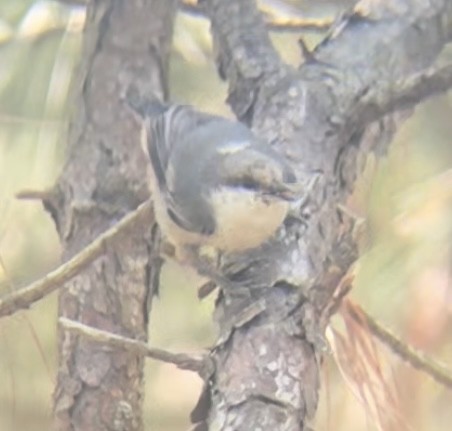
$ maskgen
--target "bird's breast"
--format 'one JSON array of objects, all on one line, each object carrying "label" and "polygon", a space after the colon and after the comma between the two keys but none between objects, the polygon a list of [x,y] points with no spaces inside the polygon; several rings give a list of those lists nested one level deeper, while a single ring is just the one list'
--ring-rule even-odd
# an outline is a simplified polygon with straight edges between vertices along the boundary
[{"label": "bird's breast", "polygon": [[212,245],[225,252],[238,252],[258,247],[272,237],[283,222],[289,209],[289,203],[274,197],[263,197],[250,190],[234,190],[223,188],[212,193],[211,198],[212,207],[215,214],[216,230],[211,239]]}]

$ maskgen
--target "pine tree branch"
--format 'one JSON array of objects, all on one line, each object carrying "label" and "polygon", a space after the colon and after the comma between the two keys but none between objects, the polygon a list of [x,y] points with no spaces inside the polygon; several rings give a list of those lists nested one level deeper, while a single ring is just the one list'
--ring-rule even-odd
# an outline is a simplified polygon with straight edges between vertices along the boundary
[{"label": "pine tree branch", "polygon": [[409,345],[393,334],[380,323],[378,322],[364,310],[356,304],[349,306],[345,303],[346,310],[349,314],[359,325],[364,326],[392,351],[395,354],[415,368],[426,373],[439,383],[452,390],[452,371],[436,361]]},{"label": "pine tree branch", "polygon": [[201,376],[205,375],[206,370],[213,366],[209,361],[207,354],[200,355],[196,355],[184,353],[174,353],[161,349],[150,347],[146,343],[89,326],[60,316],[59,322],[65,329],[88,338],[94,341],[116,348],[120,348],[131,352],[145,355],[147,357],[160,361],[176,365],[178,368],[198,372]]},{"label": "pine tree branch", "polygon": [[[305,31],[322,33],[328,30],[334,22],[334,19],[326,18],[323,19],[294,16],[284,17],[286,16],[279,16],[277,12],[273,10],[264,10],[266,26],[269,30],[279,32],[300,32]],[[204,9],[197,1],[191,0],[183,0],[180,6],[181,11],[187,14],[208,19],[208,17]]]},{"label": "pine tree branch", "polygon": [[423,101],[428,98],[445,92],[452,88],[452,64],[448,64],[443,66],[434,65],[426,70],[416,74],[408,79],[404,79],[394,83],[392,91],[384,96],[380,96],[372,91],[361,100],[365,105],[361,112],[364,122],[369,123],[378,119],[394,111],[409,108]]},{"label": "pine tree branch", "polygon": [[28,308],[34,303],[48,295],[60,287],[66,282],[76,275],[84,268],[102,254],[107,243],[114,239],[126,229],[134,225],[139,219],[148,214],[151,208],[151,202],[148,200],[143,203],[136,209],[128,214],[119,222],[98,237],[68,261],[38,280],[25,287],[18,290],[0,299],[0,317],[11,315],[22,309]]}]

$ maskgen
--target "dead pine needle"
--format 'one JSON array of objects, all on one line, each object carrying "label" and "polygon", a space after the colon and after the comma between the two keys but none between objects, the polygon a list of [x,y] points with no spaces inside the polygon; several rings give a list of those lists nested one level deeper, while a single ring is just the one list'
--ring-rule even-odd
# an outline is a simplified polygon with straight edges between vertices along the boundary
[{"label": "dead pine needle", "polygon": [[443,385],[448,389],[452,389],[452,371],[428,356],[409,345],[397,337],[363,310],[363,309],[354,303],[352,307],[349,301],[346,304],[348,315],[357,323],[362,326],[367,326],[370,332],[389,348],[395,354],[415,368],[426,373],[439,383]]}]

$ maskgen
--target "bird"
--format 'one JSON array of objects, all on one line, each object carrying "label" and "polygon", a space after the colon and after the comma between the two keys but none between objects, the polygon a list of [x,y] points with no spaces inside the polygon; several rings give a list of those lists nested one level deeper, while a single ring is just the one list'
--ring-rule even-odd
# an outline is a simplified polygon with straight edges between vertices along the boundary
[{"label": "bird", "polygon": [[141,146],[150,163],[149,184],[156,219],[165,240],[173,246],[177,260],[184,261],[186,255],[184,251],[196,249],[200,253],[238,253],[257,248],[272,238],[288,214],[291,203],[300,197],[300,188],[295,171],[287,159],[266,142],[259,138],[245,125],[238,121],[202,112],[189,105],[165,104],[156,99],[142,103],[130,104],[141,120]]}]

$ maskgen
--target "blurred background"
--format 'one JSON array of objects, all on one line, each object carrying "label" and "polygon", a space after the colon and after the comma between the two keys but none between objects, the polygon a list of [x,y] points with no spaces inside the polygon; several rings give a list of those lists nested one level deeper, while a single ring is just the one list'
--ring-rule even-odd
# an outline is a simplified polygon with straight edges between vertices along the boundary
[{"label": "blurred background", "polygon": [[[400,130],[386,158],[377,161],[371,156],[349,206],[356,214],[368,219],[370,232],[351,297],[371,314],[407,341],[452,368],[452,97],[450,93],[423,104]],[[69,88],[80,53],[85,14],[83,7],[44,0],[0,0],[0,295],[4,295],[45,274],[59,264],[60,246],[52,221],[37,202],[17,200],[14,195],[23,190],[46,190],[56,180],[65,157]],[[56,297],[55,293],[31,309],[0,320],[0,430],[42,431],[50,429],[52,396],[56,373]],[[216,334],[211,322],[212,300],[198,301],[196,294],[196,277],[173,263],[164,268],[162,294],[155,307],[150,324],[151,341],[153,345],[181,351],[196,351],[211,344]],[[173,99],[192,103],[207,111],[231,115],[224,102],[227,87],[218,79],[213,62],[208,25],[204,19],[180,13],[177,19],[172,57],[170,86]],[[452,394],[429,377],[414,370],[377,343],[382,366],[397,398],[395,412],[410,429],[417,431],[444,431],[452,428]],[[147,361],[145,413],[147,428],[157,431],[180,431],[188,429],[188,417],[201,389],[201,381],[197,376],[169,365]],[[332,355],[325,358],[320,408],[313,427],[318,431],[339,431],[378,430],[372,410],[357,394],[356,385],[343,377]],[[283,20],[288,17],[331,18],[346,6],[347,1],[265,0],[260,5]],[[297,65],[301,60],[297,42],[300,32],[274,32],[271,36],[286,62]],[[321,32],[303,32],[307,45],[313,47],[322,37]],[[333,322],[337,332],[345,329],[338,316]],[[175,289],[189,283],[193,288]]]}]

